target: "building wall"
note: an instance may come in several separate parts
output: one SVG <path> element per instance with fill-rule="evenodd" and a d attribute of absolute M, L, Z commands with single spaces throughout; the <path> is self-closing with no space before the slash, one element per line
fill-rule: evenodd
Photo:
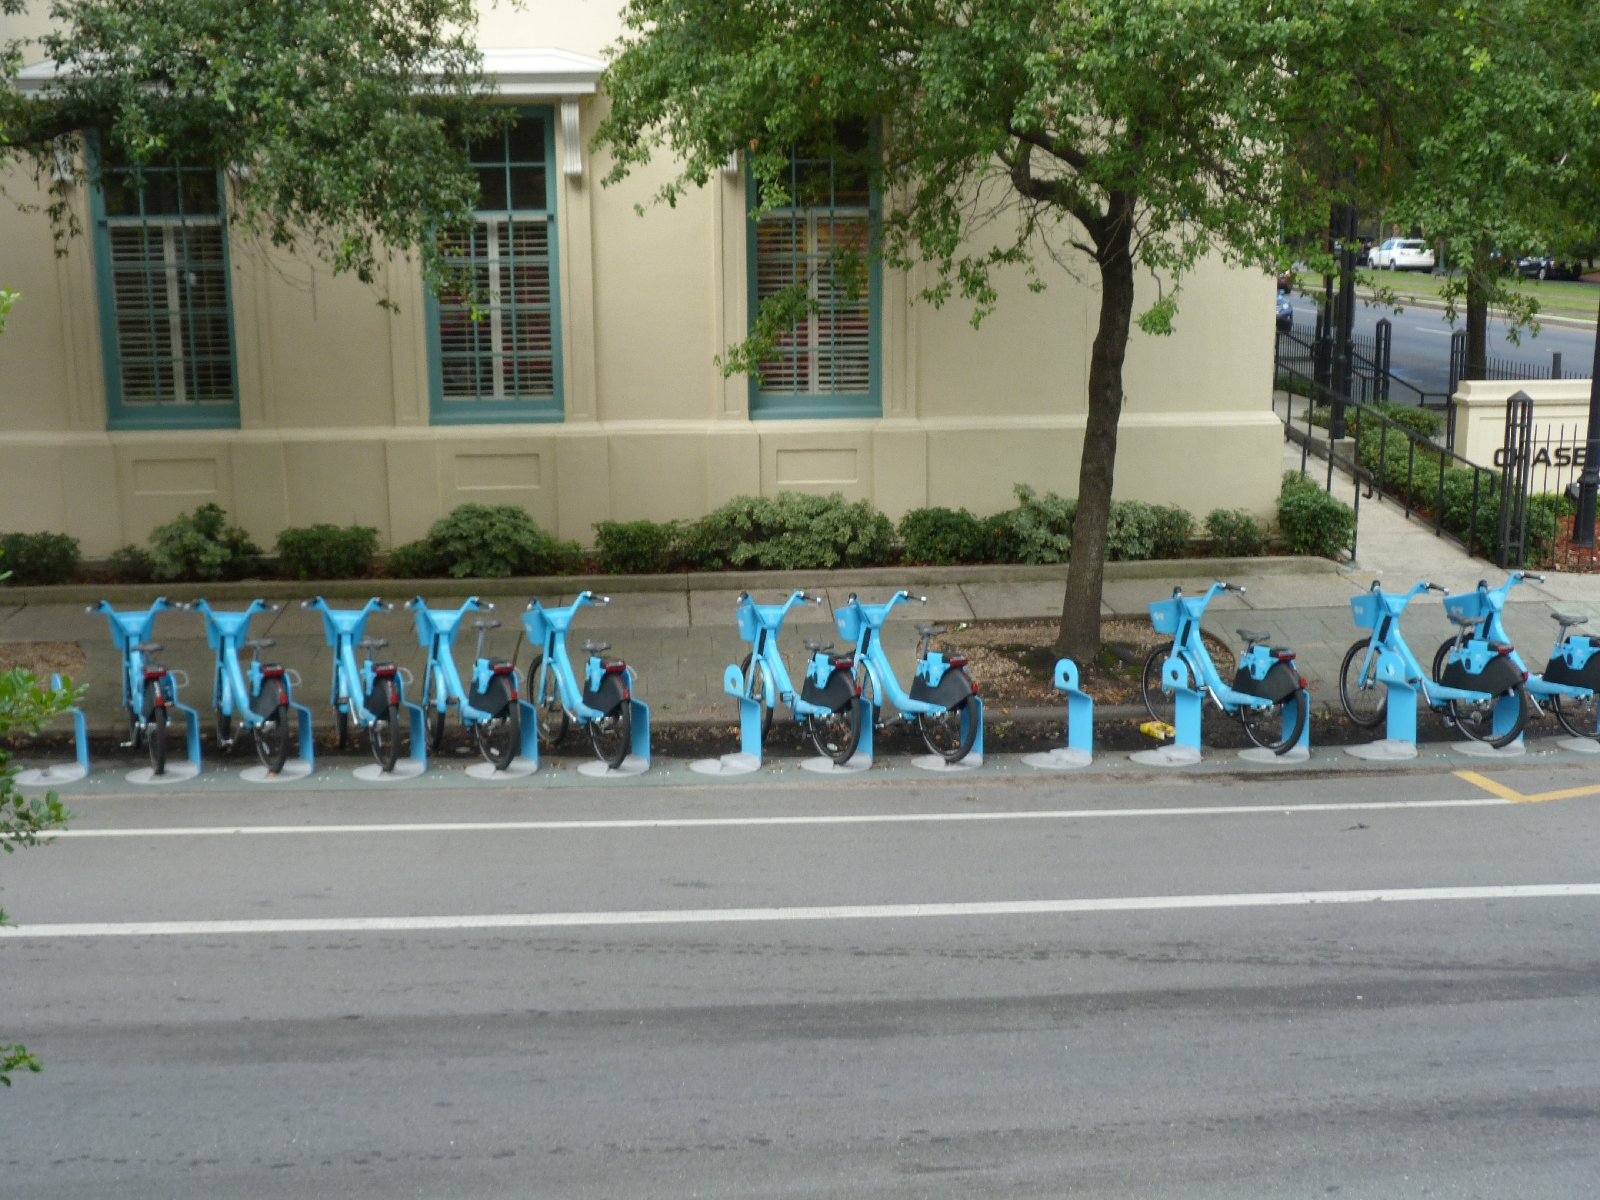
<path fill-rule="evenodd" d="M 205 501 L 217 501 L 267 545 L 284 526 L 324 521 L 375 525 L 389 545 L 422 536 L 430 523 L 463 501 L 522 504 L 545 527 L 587 543 L 600 519 L 694 517 L 736 494 L 800 489 L 871 499 L 892 516 L 924 503 L 967 507 L 982 514 L 1010 506 L 1016 482 L 1071 495 L 1076 489 L 1098 290 L 1053 265 L 1041 268 L 1047 291 L 1031 294 L 1017 276 L 1003 280 L 1000 307 L 975 331 L 959 302 L 937 309 L 910 300 L 925 281 L 885 272 L 882 303 L 883 417 L 871 419 L 750 421 L 745 379 L 723 379 L 713 358 L 743 333 L 748 317 L 744 182 L 726 175 L 672 207 L 636 212 L 668 173 L 658 165 L 611 189 L 598 186 L 608 161 L 586 154 L 581 178 L 560 177 L 557 203 L 565 418 L 560 424 L 430 426 L 423 295 L 418 275 L 397 259 L 374 290 L 308 260 L 234 238 L 232 279 L 241 429 L 224 431 L 108 432 L 92 246 L 82 237 L 56 258 L 44 216 L 0 205 L 0 283 L 23 293 L 0 344 L 0 473 L 10 484 L 1 528 L 72 532 L 92 557 L 145 537 L 152 526 Z M 1182 505 L 1201 515 L 1218 505 L 1269 511 L 1276 493 L 1281 427 L 1271 412 L 1271 280 L 1211 262 L 1186 284 L 1175 336 L 1132 334 L 1117 466 L 1117 495 Z M 542 44 L 594 55 L 618 33 L 606 5 L 541 2 L 484 10 L 485 48 Z M 580 100 L 583 140 L 592 136 L 604 98 Z M 3 181 L 13 197 L 36 199 L 28 176 L 17 170 Z M 87 187 L 80 176 L 70 196 L 87 228 Z M 1154 281 L 1142 279 L 1137 302 L 1153 299 Z M 398 302 L 398 314 L 377 305 L 382 293 Z"/>

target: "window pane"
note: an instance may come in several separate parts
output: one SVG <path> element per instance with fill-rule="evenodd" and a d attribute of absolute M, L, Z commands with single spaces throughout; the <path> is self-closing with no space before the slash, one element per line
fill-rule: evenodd
<path fill-rule="evenodd" d="M 511 196 L 510 208 L 517 210 L 544 210 L 546 206 L 546 180 L 544 167 L 522 167 L 514 166 L 509 169 Z"/>
<path fill-rule="evenodd" d="M 508 160 L 513 163 L 536 164 L 542 167 L 545 160 L 545 133 L 543 120 L 536 117 L 520 117 L 508 126 Z"/>
<path fill-rule="evenodd" d="M 442 397 L 446 400 L 497 401 L 549 400 L 554 398 L 554 358 L 548 225 L 544 220 L 485 215 L 469 237 L 440 242 L 449 265 L 460 268 L 471 281 L 478 303 L 476 316 L 464 295 L 448 292 L 438 299 Z"/>
<path fill-rule="evenodd" d="M 476 171 L 480 188 L 479 210 L 487 211 L 504 211 L 507 206 L 507 198 L 505 169 L 501 166 L 486 168 L 480 168 Z"/>

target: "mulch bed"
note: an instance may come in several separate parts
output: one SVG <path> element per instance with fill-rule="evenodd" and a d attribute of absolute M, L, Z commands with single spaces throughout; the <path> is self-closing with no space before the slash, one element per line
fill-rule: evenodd
<path fill-rule="evenodd" d="M 1553 565 L 1556 569 L 1579 572 L 1600 572 L 1600 547 L 1580 547 L 1572 544 L 1572 538 L 1575 516 L 1558 518 L 1558 531 L 1553 556 Z"/>

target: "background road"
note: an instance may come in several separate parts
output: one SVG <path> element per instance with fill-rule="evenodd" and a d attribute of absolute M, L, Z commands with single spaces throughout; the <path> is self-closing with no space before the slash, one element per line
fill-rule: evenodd
<path fill-rule="evenodd" d="M 37 1200 L 271 1197 L 1274 1197 L 1592 1197 L 1600 1184 L 1600 895 L 1238 907 L 1236 895 L 1600 882 L 1599 797 L 1511 805 L 1447 774 L 1378 779 L 1104 784 L 1060 779 L 546 792 L 308 793 L 84 800 L 75 835 L 5 861 L 5 900 L 22 935 L 0 939 L 0 1035 L 27 1043 L 47 1065 L 0 1096 L 0 1193 Z M 874 916 L 862 906 L 1087 899 L 1117 901 L 1105 912 Z M 127 922 L 254 921 L 212 932 L 121 936 Z M 501 927 L 401 929 L 395 918 L 500 914 Z M 1524 793 L 1594 782 L 1582 770 L 1506 775 Z M 843 905 L 795 920 L 726 921 L 720 910 Z M 505 928 L 512 916 L 595 913 L 573 928 Z M 105 923 L 116 936 L 29 935 L 43 923 Z M 788 824 L 607 824 L 603 822 L 798 817 Z M 1187 909 L 1128 910 L 1124 900 L 1198 896 Z M 213 836 L 198 831 L 230 825 L 296 827 L 293 832 Z M 672 924 L 640 924 L 628 913 L 695 910 Z M 448 832 L 393 827 L 444 821 L 470 826 Z M 259 923 L 308 921 L 297 933 Z"/>

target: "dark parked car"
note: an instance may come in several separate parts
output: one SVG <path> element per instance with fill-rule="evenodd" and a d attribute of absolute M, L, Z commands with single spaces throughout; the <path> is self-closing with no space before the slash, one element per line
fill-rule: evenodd
<path fill-rule="evenodd" d="M 1286 332 L 1292 329 L 1294 318 L 1294 310 L 1286 292 L 1281 291 L 1277 294 L 1276 303 L 1276 327 L 1281 332 Z"/>
<path fill-rule="evenodd" d="M 1582 269 L 1579 264 L 1546 256 L 1532 256 L 1519 259 L 1516 264 L 1518 272 L 1524 279 L 1578 280 L 1582 277 Z"/>

